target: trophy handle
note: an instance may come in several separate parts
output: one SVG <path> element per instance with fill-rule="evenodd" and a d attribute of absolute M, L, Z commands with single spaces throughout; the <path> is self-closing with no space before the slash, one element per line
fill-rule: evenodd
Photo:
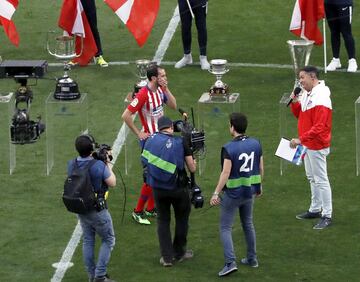
<path fill-rule="evenodd" d="M 52 31 L 48 31 L 47 33 L 46 42 L 46 48 L 49 54 L 55 57 L 56 56 L 54 52 L 52 51 L 51 51 L 50 47 L 49 38 L 49 34 L 54 34 L 55 32 L 53 29 Z"/>

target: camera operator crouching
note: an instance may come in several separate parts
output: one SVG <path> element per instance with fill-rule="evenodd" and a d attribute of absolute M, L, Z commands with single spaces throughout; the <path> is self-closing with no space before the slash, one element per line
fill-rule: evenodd
<path fill-rule="evenodd" d="M 150 136 L 145 143 L 142 154 L 142 161 L 147 173 L 146 180 L 147 184 L 153 187 L 153 192 L 158 214 L 157 217 L 158 228 L 157 229 L 161 253 L 160 264 L 166 267 L 172 266 L 174 261 L 181 261 L 193 257 L 193 252 L 186 249 L 188 229 L 188 223 L 191 206 L 188 189 L 189 183 L 185 168 L 185 164 L 190 172 L 194 173 L 196 170 L 196 164 L 189 146 L 184 142 L 182 137 L 173 136 L 173 122 L 167 117 L 163 116 L 158 121 L 158 132 Z M 170 227 L 171 212 L 170 208 L 172 205 L 175 215 L 175 236 L 172 242 Z"/>
<path fill-rule="evenodd" d="M 107 268 L 110 258 L 111 252 L 115 244 L 115 238 L 113 225 L 111 216 L 108 210 L 106 201 L 108 193 L 108 187 L 114 187 L 116 184 L 116 178 L 109 163 L 112 159 L 110 146 L 104 145 L 98 146 L 91 135 L 84 134 L 78 137 L 75 142 L 75 147 L 80 156 L 68 162 L 68 176 L 72 176 L 74 169 L 80 168 L 80 170 L 87 169 L 91 184 L 95 194 L 95 203 L 91 209 L 85 213 L 79 213 L 78 216 L 83 232 L 83 256 L 86 269 L 89 277 L 89 281 L 95 281 L 114 282 L 107 276 Z M 101 247 L 99 248 L 98 261 L 94 262 L 95 237 L 97 233 L 101 239 Z"/>

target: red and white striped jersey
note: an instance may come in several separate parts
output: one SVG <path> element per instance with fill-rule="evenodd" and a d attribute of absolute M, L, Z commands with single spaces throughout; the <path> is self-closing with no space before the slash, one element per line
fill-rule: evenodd
<path fill-rule="evenodd" d="M 146 86 L 141 89 L 140 90 L 132 101 L 127 108 L 132 113 L 138 112 L 143 128 L 144 132 L 152 134 L 158 131 L 157 122 L 160 117 L 164 115 L 164 111 L 163 108 L 167 101 L 167 97 L 164 93 L 163 89 L 160 87 L 158 87 L 155 93 Z"/>

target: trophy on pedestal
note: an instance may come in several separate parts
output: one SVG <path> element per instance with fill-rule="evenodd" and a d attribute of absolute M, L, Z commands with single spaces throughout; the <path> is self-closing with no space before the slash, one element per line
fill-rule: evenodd
<path fill-rule="evenodd" d="M 212 87 L 210 89 L 209 93 L 210 99 L 216 99 L 227 100 L 229 95 L 229 89 L 228 85 L 221 81 L 222 76 L 230 70 L 227 67 L 227 60 L 221 59 L 214 59 L 210 61 L 210 67 L 209 72 L 215 75 L 216 77 L 216 81 Z"/>
<path fill-rule="evenodd" d="M 294 90 L 296 87 L 300 87 L 300 83 L 298 78 L 299 70 L 305 66 L 308 65 L 314 41 L 298 40 L 288 40 L 287 43 L 289 47 L 290 52 L 292 59 L 295 75 L 295 81 Z"/>
<path fill-rule="evenodd" d="M 145 59 L 141 59 L 135 61 L 138 74 L 137 74 L 140 79 L 134 86 L 134 95 L 143 87 L 147 85 L 148 80 L 147 79 L 147 70 L 151 63 L 150 60 Z"/>
<path fill-rule="evenodd" d="M 72 69 L 68 62 L 75 58 L 82 56 L 83 46 L 83 38 L 81 37 L 81 50 L 79 54 L 76 53 L 75 48 L 75 44 L 76 36 L 65 35 L 60 35 L 55 37 L 54 49 L 52 51 L 50 47 L 49 34 L 54 32 L 49 30 L 47 41 L 47 50 L 49 54 L 59 59 L 64 61 L 64 75 L 60 78 L 57 79 L 56 90 L 55 88 L 54 97 L 55 99 L 64 100 L 74 100 L 80 98 L 81 95 L 79 91 L 78 84 L 74 80 L 69 77 L 68 72 Z"/>

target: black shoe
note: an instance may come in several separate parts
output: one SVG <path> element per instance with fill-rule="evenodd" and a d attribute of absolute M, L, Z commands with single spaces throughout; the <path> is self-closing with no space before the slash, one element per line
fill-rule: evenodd
<path fill-rule="evenodd" d="M 321 212 L 313 212 L 307 211 L 301 214 L 296 215 L 296 218 L 301 220 L 304 219 L 309 219 L 320 218 L 321 216 Z"/>
<path fill-rule="evenodd" d="M 251 266 L 249 267 L 257 268 L 259 265 L 257 259 L 251 259 L 243 258 L 240 260 L 241 264 Z"/>
<path fill-rule="evenodd" d="M 320 230 L 326 228 L 330 225 L 331 225 L 332 221 L 332 219 L 328 217 L 321 217 L 320 221 L 315 225 L 314 224 L 313 229 Z"/>

